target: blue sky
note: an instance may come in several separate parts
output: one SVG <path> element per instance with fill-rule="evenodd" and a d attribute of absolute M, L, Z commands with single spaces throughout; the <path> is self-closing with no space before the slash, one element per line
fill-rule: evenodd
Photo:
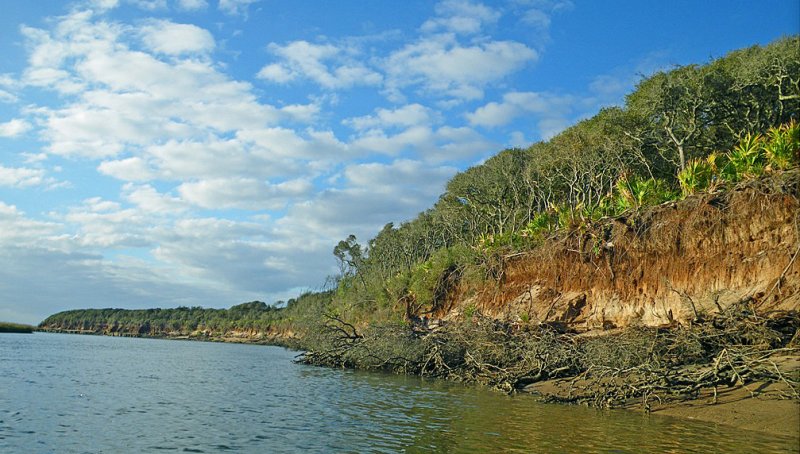
<path fill-rule="evenodd" d="M 798 33 L 800 5 L 796 0 L 672 2 L 547 0 L 445 1 L 89 0 L 75 2 L 2 0 L 0 79 L 0 320 L 36 323 L 54 311 L 87 307 L 170 307 L 181 305 L 224 307 L 253 299 L 274 302 L 320 286 L 336 269 L 331 252 L 337 242 L 353 232 L 364 242 L 388 222 L 402 223 L 433 203 L 451 176 L 505 148 L 545 139 L 605 106 L 619 104 L 641 76 L 676 65 L 705 62 L 730 51 Z"/>

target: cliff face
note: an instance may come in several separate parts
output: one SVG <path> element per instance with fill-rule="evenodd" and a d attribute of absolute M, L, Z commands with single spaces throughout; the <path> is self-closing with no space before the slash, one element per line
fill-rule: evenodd
<path fill-rule="evenodd" d="M 517 319 L 562 324 L 578 331 L 624 327 L 633 325 L 654 326 L 686 324 L 705 314 L 721 311 L 735 303 L 744 302 L 763 314 L 776 310 L 800 310 L 800 208 L 798 204 L 800 173 L 796 170 L 769 179 L 752 181 L 726 193 L 695 196 L 615 219 L 548 242 L 533 252 L 506 259 L 499 284 L 490 288 L 473 289 L 459 288 L 452 299 L 458 302 L 445 318 L 454 316 L 472 306 L 493 317 L 511 320 Z"/>

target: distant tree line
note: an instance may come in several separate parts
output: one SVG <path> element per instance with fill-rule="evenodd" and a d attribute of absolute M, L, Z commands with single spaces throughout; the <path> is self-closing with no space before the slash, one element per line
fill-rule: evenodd
<path fill-rule="evenodd" d="M 322 311 L 321 307 L 330 300 L 329 292 L 310 292 L 289 300 L 286 304 L 279 307 L 256 301 L 235 305 L 228 309 L 220 309 L 196 307 L 183 307 L 164 309 L 144 309 L 140 310 L 118 309 L 87 309 L 63 311 L 52 315 L 40 323 L 40 327 L 51 329 L 73 331 L 94 331 L 106 333 L 121 333 L 139 335 L 188 335 L 199 332 L 206 332 L 210 335 L 221 335 L 234 331 L 247 331 L 265 333 L 277 331 L 294 324 L 304 324 L 303 320 Z"/>

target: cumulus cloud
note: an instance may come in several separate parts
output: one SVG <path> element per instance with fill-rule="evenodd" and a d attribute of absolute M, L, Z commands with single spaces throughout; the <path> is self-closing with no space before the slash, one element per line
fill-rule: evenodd
<path fill-rule="evenodd" d="M 393 109 L 378 108 L 373 115 L 352 118 L 344 120 L 343 123 L 348 125 L 357 130 L 371 129 L 373 128 L 408 127 L 432 123 L 437 115 L 434 111 L 418 103 L 413 103 Z"/>
<path fill-rule="evenodd" d="M 45 171 L 41 169 L 31 168 L 22 168 L 6 167 L 0 164 L 0 186 L 14 187 L 21 188 L 35 186 L 53 182 L 53 180 L 46 177 Z"/>
<path fill-rule="evenodd" d="M 534 27 L 541 33 L 547 33 L 551 23 L 551 17 L 557 13 L 570 10 L 575 7 L 571 0 L 515 0 L 516 6 L 522 11 L 521 20 L 524 24 Z"/>
<path fill-rule="evenodd" d="M 502 102 L 491 102 L 465 115 L 471 125 L 490 127 L 504 126 L 521 115 L 532 114 L 538 119 L 539 133 L 544 138 L 550 138 L 569 124 L 576 104 L 578 101 L 574 96 L 532 92 L 509 92 L 504 95 Z"/>
<path fill-rule="evenodd" d="M 290 247 L 295 247 L 318 255 L 319 259 L 332 265 L 330 251 L 336 242 L 352 233 L 364 241 L 376 233 L 382 226 L 391 221 L 399 222 L 413 218 L 423 207 L 431 205 L 443 191 L 444 184 L 458 169 L 448 166 L 434 166 L 419 160 L 400 159 L 389 163 L 376 163 L 354 164 L 346 167 L 341 174 L 341 187 L 324 190 L 311 199 L 291 206 L 286 216 L 276 220 L 273 233 Z"/>
<path fill-rule="evenodd" d="M 5 74 L 0 74 L 0 102 L 7 103 L 13 103 L 17 102 L 19 98 L 12 92 L 17 89 L 19 84 L 17 80 L 9 75 Z"/>
<path fill-rule="evenodd" d="M 234 208 L 254 210 L 277 210 L 286 207 L 290 202 L 303 198 L 308 195 L 313 187 L 310 182 L 303 180 L 291 180 L 275 184 L 251 178 L 231 177 L 227 178 L 208 179 L 196 182 L 189 182 L 181 184 L 178 190 L 184 200 L 203 208 L 214 209 L 229 209 Z"/>
<path fill-rule="evenodd" d="M 145 160 L 140 157 L 131 157 L 123 159 L 102 161 L 98 167 L 98 171 L 103 174 L 125 181 L 147 181 L 151 180 L 155 177 L 155 173 L 148 165 Z"/>
<path fill-rule="evenodd" d="M 12 246 L 22 247 L 37 244 L 41 245 L 47 243 L 49 238 L 58 233 L 60 227 L 57 223 L 47 222 L 31 219 L 22 211 L 16 206 L 0 201 L 0 246 L 0 250 Z"/>
<path fill-rule="evenodd" d="M 177 5 L 179 9 L 189 11 L 193 11 L 205 9 L 208 7 L 208 2 L 205 0 L 178 0 Z"/>
<path fill-rule="evenodd" d="M 187 53 L 204 53 L 213 50 L 216 42 L 210 32 L 194 25 L 186 24 L 179 24 L 163 20 L 151 22 L 140 30 L 143 43 L 147 48 L 156 52 L 171 55 L 179 55 Z"/>
<path fill-rule="evenodd" d="M 481 31 L 482 27 L 488 24 L 494 24 L 501 16 L 500 12 L 493 9 L 481 3 L 475 3 L 465 0 L 445 0 L 436 5 L 435 10 L 437 17 L 428 20 L 422 25 L 421 30 L 425 32 L 432 32 L 443 31 L 464 34 L 473 34 Z"/>
<path fill-rule="evenodd" d="M 260 0 L 219 0 L 218 6 L 219 10 L 227 14 L 232 15 L 246 15 L 248 9 L 250 5 L 258 2 Z"/>
<path fill-rule="evenodd" d="M 123 187 L 123 197 L 144 212 L 148 213 L 169 214 L 178 214 L 188 209 L 187 205 L 180 199 L 166 194 L 159 193 L 155 188 L 150 185 L 136 185 L 129 183 Z"/>
<path fill-rule="evenodd" d="M 13 119 L 9 121 L 4 123 L 0 123 L 0 137 L 15 137 L 23 134 L 28 131 L 32 128 L 31 124 L 26 121 L 22 119 Z"/>
<path fill-rule="evenodd" d="M 479 155 L 485 155 L 497 146 L 472 128 L 445 126 L 435 128 L 425 125 L 414 125 L 394 133 L 378 128 L 374 128 L 362 131 L 352 139 L 350 146 L 355 150 L 367 153 L 376 153 L 393 156 L 397 156 L 403 153 L 410 152 L 427 162 L 437 164 L 443 162 L 470 161 Z"/>
<path fill-rule="evenodd" d="M 23 75 L 23 83 L 53 89 L 72 100 L 61 107 L 32 109 L 43 126 L 40 133 L 47 143 L 47 150 L 54 154 L 95 158 L 114 158 L 124 151 L 135 151 L 151 143 L 168 140 L 190 140 L 208 137 L 209 132 L 221 134 L 243 128 L 261 128 L 288 118 L 303 120 L 313 118 L 315 106 L 294 105 L 281 109 L 259 102 L 249 83 L 232 80 L 216 68 L 212 62 L 182 57 L 184 53 L 206 52 L 213 49 L 214 41 L 209 32 L 194 26 L 162 21 L 147 22 L 141 29 L 126 29 L 118 25 L 93 20 L 90 14 L 77 12 L 65 18 L 53 32 L 29 28 L 24 30 L 31 47 L 30 65 Z M 138 36 L 151 46 L 151 51 L 166 55 L 172 59 L 165 61 L 152 54 L 131 49 L 127 43 Z M 74 94 L 76 88 L 83 90 Z"/>
<path fill-rule="evenodd" d="M 490 41 L 467 45 L 460 44 L 453 35 L 445 34 L 423 39 L 413 44 L 407 45 L 389 56 L 384 66 L 388 74 L 386 88 L 390 96 L 397 97 L 405 86 L 419 86 L 429 94 L 442 94 L 462 100 L 475 100 L 483 97 L 483 90 L 486 85 L 500 80 L 528 64 L 537 60 L 538 56 L 536 51 L 519 42 L 511 41 Z"/>
<path fill-rule="evenodd" d="M 383 78 L 379 73 L 367 67 L 353 57 L 357 52 L 354 48 L 338 47 L 331 44 L 315 44 L 302 40 L 291 42 L 282 46 L 275 43 L 269 45 L 267 49 L 280 60 L 276 63 L 272 63 L 265 66 L 258 72 L 257 77 L 264 80 L 279 83 L 286 83 L 299 78 L 309 79 L 327 89 L 338 89 L 347 88 L 357 85 L 376 85 L 381 83 Z"/>

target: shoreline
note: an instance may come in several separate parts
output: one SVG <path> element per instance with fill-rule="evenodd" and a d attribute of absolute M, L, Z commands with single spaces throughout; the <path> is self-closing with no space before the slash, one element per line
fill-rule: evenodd
<path fill-rule="evenodd" d="M 783 397 L 789 389 L 785 383 L 754 382 L 746 385 L 738 385 L 717 390 L 717 402 L 713 404 L 714 390 L 702 388 L 697 397 L 661 403 L 652 401 L 649 410 L 643 410 L 641 400 L 635 399 L 611 410 L 641 412 L 721 425 L 773 435 L 800 437 L 800 401 Z M 299 351 L 303 351 L 296 343 L 283 341 L 278 337 L 259 339 L 238 337 L 162 336 L 123 334 L 117 335 L 100 333 L 93 331 L 47 329 L 37 328 L 36 332 L 102 336 L 226 343 L 232 343 L 281 347 Z M 536 382 L 519 391 L 537 397 L 544 403 L 556 403 L 562 405 L 589 405 L 578 401 L 581 396 L 571 394 L 569 388 L 575 381 L 574 376 Z M 800 356 L 785 356 L 781 362 L 790 369 L 800 369 Z"/>
<path fill-rule="evenodd" d="M 628 402 L 624 405 L 612 408 L 612 410 L 628 411 L 641 414 L 646 413 L 659 416 L 667 416 L 681 419 L 704 422 L 773 435 L 791 437 L 800 437 L 800 400 L 784 398 L 784 392 L 788 391 L 787 385 L 780 383 L 753 382 L 746 385 L 738 385 L 718 390 L 716 403 L 714 403 L 714 389 L 702 389 L 696 398 L 689 398 L 661 403 L 653 402 L 648 411 L 643 409 L 640 400 Z M 566 389 L 572 379 L 562 378 L 539 382 L 531 385 L 524 391 L 537 397 L 541 402 L 571 405 L 580 405 L 580 403 L 569 403 Z M 800 361 L 800 357 L 794 357 L 794 361 Z"/>
<path fill-rule="evenodd" d="M 183 334 L 179 335 L 147 335 L 128 333 L 106 333 L 89 330 L 72 330 L 45 328 L 40 328 L 36 327 L 33 332 L 61 334 L 81 335 L 114 337 L 121 337 L 150 339 L 205 342 L 218 343 L 231 343 L 282 347 L 295 350 L 299 350 L 292 338 L 284 338 L 280 336 L 263 337 L 255 338 L 251 337 L 229 336 L 196 336 Z"/>

